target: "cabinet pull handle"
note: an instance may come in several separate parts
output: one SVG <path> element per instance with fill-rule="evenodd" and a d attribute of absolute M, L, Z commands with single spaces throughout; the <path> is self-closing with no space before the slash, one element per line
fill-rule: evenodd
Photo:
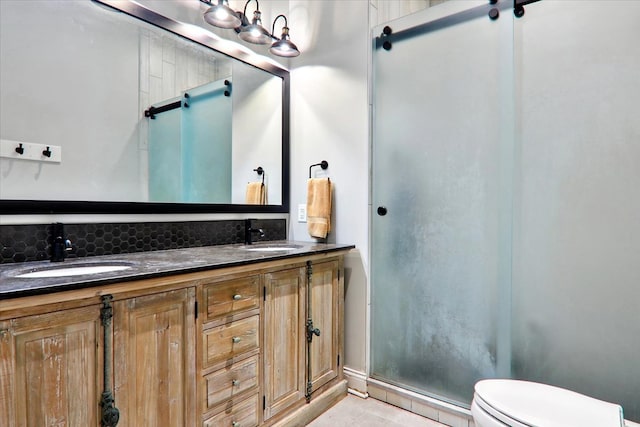
<path fill-rule="evenodd" d="M 236 386 L 239 385 L 239 380 L 235 379 L 233 379 L 232 382 L 232 386 Z"/>
<path fill-rule="evenodd" d="M 239 343 L 241 340 L 241 338 L 236 336 L 237 337 L 233 337 L 232 340 L 233 343 Z"/>
<path fill-rule="evenodd" d="M 241 299 L 242 299 L 242 295 L 238 294 L 234 294 L 236 295 L 233 295 L 233 300 L 237 301 Z"/>

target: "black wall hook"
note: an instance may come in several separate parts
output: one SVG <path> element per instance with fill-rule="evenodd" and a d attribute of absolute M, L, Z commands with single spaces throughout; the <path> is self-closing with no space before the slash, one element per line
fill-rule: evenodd
<path fill-rule="evenodd" d="M 19 146 L 15 148 L 15 152 L 21 155 L 25 154 L 24 153 L 24 148 L 22 143 L 19 143 Z"/>
<path fill-rule="evenodd" d="M 42 151 L 42 154 L 45 156 L 50 158 L 52 154 L 52 151 L 51 151 L 49 146 L 47 146 L 45 150 Z"/>

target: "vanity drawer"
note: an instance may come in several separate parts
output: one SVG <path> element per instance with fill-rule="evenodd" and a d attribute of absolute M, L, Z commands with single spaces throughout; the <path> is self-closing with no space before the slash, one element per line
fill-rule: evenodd
<path fill-rule="evenodd" d="M 259 345 L 259 316 L 255 315 L 248 318 L 236 321 L 203 331 L 203 369 L 227 360 L 232 359 L 236 356 L 254 349 L 258 349 Z"/>
<path fill-rule="evenodd" d="M 258 386 L 258 357 L 257 355 L 224 368 L 204 377 L 204 407 L 208 410 L 212 409 L 217 405 L 228 400 L 232 402 L 235 397 Z"/>
<path fill-rule="evenodd" d="M 223 411 L 207 419 L 203 423 L 203 427 L 254 427 L 258 425 L 259 398 L 257 393 L 236 405 L 234 404 L 226 406 Z"/>
<path fill-rule="evenodd" d="M 206 306 L 206 310 L 204 322 L 211 321 L 218 317 L 230 315 L 242 311 L 259 308 L 259 301 L 260 275 L 253 275 L 225 281 L 207 284 L 204 285 L 204 299 Z"/>

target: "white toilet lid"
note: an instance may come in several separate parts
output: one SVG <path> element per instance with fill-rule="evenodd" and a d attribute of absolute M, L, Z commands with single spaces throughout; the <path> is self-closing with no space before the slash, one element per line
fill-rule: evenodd
<path fill-rule="evenodd" d="M 527 426 L 541 427 L 624 427 L 622 408 L 618 405 L 595 399 L 578 393 L 548 385 L 526 381 L 512 380 L 492 379 L 479 381 L 475 386 L 476 396 L 480 398 L 478 403 L 484 402 L 500 413 Z"/>

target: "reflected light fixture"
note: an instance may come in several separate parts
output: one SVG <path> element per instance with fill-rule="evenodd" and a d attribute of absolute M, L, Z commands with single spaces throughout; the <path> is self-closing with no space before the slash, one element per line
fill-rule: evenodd
<path fill-rule="evenodd" d="M 248 0 L 245 4 L 242 19 L 242 24 L 239 29 L 240 30 L 238 36 L 244 41 L 256 44 L 271 44 L 272 38 L 268 31 L 262 26 L 261 15 L 259 8 L 259 4 L 258 0 L 254 0 L 256 3 L 256 9 L 253 14 L 253 18 L 251 24 L 248 23 L 246 14 L 247 6 L 252 0 Z"/>
<path fill-rule="evenodd" d="M 221 28 L 231 29 L 239 27 L 241 25 L 241 21 L 236 12 L 231 9 L 228 4 L 228 0 L 218 0 L 218 4 L 211 6 L 204 14 L 204 20 L 211 25 Z M 211 4 L 210 0 L 207 4 Z"/>
<path fill-rule="evenodd" d="M 286 16 L 281 14 L 276 17 L 273 22 L 272 28 L 272 32 L 271 37 L 277 40 L 271 45 L 269 50 L 272 54 L 283 57 L 294 57 L 299 56 L 300 52 L 295 44 L 290 41 L 289 30 Z M 275 23 L 279 18 L 283 18 L 285 22 L 282 30 L 282 34 L 280 39 L 274 36 L 275 32 Z"/>

